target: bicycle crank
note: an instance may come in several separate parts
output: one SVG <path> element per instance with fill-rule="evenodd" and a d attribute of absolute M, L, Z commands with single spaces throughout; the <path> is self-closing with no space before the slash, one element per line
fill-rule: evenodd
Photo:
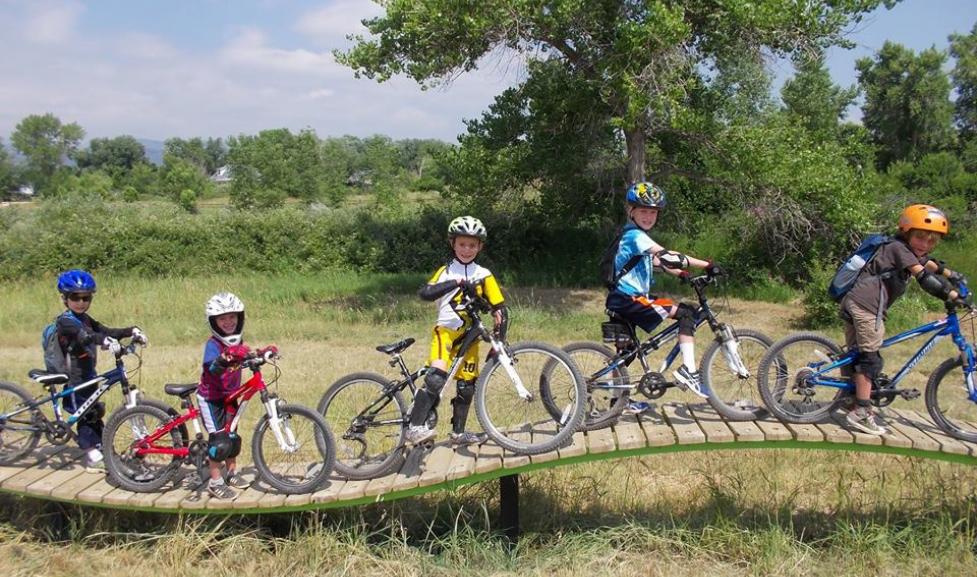
<path fill-rule="evenodd" d="M 673 387 L 673 383 L 668 382 L 660 372 L 651 371 L 643 375 L 638 385 L 638 390 L 645 396 L 650 399 L 658 399 L 664 395 L 668 388 Z"/>

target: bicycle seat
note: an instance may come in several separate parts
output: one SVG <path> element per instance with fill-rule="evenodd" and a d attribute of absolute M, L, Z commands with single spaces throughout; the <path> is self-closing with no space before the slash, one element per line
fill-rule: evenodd
<path fill-rule="evenodd" d="M 164 390 L 166 394 L 177 396 L 183 398 L 185 398 L 197 390 L 199 384 L 195 383 L 189 384 L 164 384 Z"/>
<path fill-rule="evenodd" d="M 31 369 L 28 373 L 29 378 L 38 383 L 44 385 L 55 385 L 67 383 L 69 379 L 68 375 L 61 373 L 49 373 L 48 371 L 40 369 Z"/>
<path fill-rule="evenodd" d="M 392 355 L 394 354 L 398 354 L 410 347 L 415 342 L 415 338 L 407 338 L 396 343 L 378 346 L 376 350 L 383 353 Z"/>

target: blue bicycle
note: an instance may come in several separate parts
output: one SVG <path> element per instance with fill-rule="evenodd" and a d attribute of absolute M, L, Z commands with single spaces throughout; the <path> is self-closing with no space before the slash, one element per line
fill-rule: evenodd
<path fill-rule="evenodd" d="M 88 381 L 60 391 L 59 386 L 68 382 L 68 375 L 36 369 L 29 370 L 28 377 L 44 388 L 45 394 L 34 397 L 22 387 L 12 383 L 0 382 L 0 465 L 5 465 L 15 461 L 35 448 L 43 435 L 53 445 L 65 444 L 77 435 L 71 427 L 90 414 L 104 413 L 104 404 L 98 400 L 114 385 L 120 382 L 126 408 L 139 404 L 152 406 L 172 415 L 178 414 L 175 409 L 160 401 L 142 398 L 140 391 L 129 382 L 129 373 L 136 373 L 142 364 L 137 347 L 143 343 L 135 339 L 115 354 L 116 367 Z M 93 387 L 97 387 L 89 398 L 72 413 L 65 418 L 60 401 L 75 392 Z M 122 358 L 127 355 L 134 355 L 141 362 L 134 368 L 127 372 Z M 51 418 L 41 409 L 50 404 L 54 412 Z"/>
<path fill-rule="evenodd" d="M 829 414 L 854 399 L 855 386 L 850 377 L 858 351 L 854 349 L 845 350 L 826 337 L 812 333 L 799 333 L 787 337 L 774 344 L 760 361 L 757 378 L 760 395 L 771 413 L 782 420 L 794 423 L 814 423 L 827 418 Z M 882 373 L 874 380 L 871 396 L 873 404 L 880 407 L 890 405 L 896 398 L 917 399 L 921 393 L 916 389 L 899 387 L 900 383 L 934 347 L 943 338 L 950 336 L 961 354 L 942 362 L 928 380 L 925 395 L 927 410 L 937 424 L 950 435 L 964 440 L 977 441 L 977 388 L 974 381 L 974 373 L 977 368 L 973 343 L 967 340 L 961 329 L 961 322 L 969 322 L 973 333 L 977 313 L 971 305 L 960 300 L 946 303 L 946 317 L 888 338 L 882 344 L 883 349 L 923 335 L 931 335 L 892 378 Z M 965 298 L 969 292 L 963 284 L 959 290 Z M 958 309 L 966 310 L 958 317 Z"/>

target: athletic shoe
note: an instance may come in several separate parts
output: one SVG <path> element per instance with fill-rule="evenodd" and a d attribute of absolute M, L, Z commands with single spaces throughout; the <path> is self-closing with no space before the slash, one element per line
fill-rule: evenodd
<path fill-rule="evenodd" d="M 223 500 L 233 499 L 237 496 L 237 492 L 235 491 L 222 480 L 216 481 L 212 479 L 207 484 L 208 493 L 213 497 Z"/>
<path fill-rule="evenodd" d="M 681 365 L 679 369 L 673 372 L 673 375 L 684 390 L 690 391 L 702 398 L 707 398 L 710 396 L 702 384 L 700 378 L 700 373 L 697 371 L 689 371 L 685 365 Z"/>
<path fill-rule="evenodd" d="M 846 423 L 851 427 L 857 430 L 871 435 L 880 436 L 886 434 L 887 430 L 876 422 L 875 417 L 871 411 L 864 407 L 859 407 L 851 411 L 846 416 Z"/>
<path fill-rule="evenodd" d="M 451 433 L 450 438 L 451 445 L 460 446 L 476 444 L 481 444 L 487 440 L 487 435 L 483 433 L 462 432 L 464 433 Z"/>
<path fill-rule="evenodd" d="M 405 443 L 413 445 L 420 444 L 435 438 L 436 432 L 422 425 L 420 426 L 411 426 L 407 428 L 405 435 Z"/>
<path fill-rule="evenodd" d="M 251 485 L 251 481 L 250 481 L 238 472 L 236 471 L 231 474 L 225 477 L 226 484 L 234 488 L 239 489 L 246 489 Z"/>
<path fill-rule="evenodd" d="M 632 401 L 623 409 L 623 414 L 628 415 L 638 415 L 643 413 L 651 408 L 651 404 L 647 402 L 643 401 Z"/>
<path fill-rule="evenodd" d="M 106 472 L 105 463 L 104 459 L 100 459 L 96 461 L 90 459 L 86 457 L 84 461 L 84 468 L 87 473 L 103 474 Z"/>

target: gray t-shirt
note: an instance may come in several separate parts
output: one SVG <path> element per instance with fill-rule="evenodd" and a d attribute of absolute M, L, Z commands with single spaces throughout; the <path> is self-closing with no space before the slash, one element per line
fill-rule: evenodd
<path fill-rule="evenodd" d="M 863 268 L 855 284 L 845 297 L 870 312 L 877 313 L 881 311 L 884 315 L 893 302 L 903 295 L 909 284 L 911 275 L 909 268 L 915 264 L 924 265 L 929 260 L 929 256 L 917 257 L 904 241 L 897 239 L 880 247 L 874 258 Z M 882 273 L 891 272 L 883 278 Z"/>

